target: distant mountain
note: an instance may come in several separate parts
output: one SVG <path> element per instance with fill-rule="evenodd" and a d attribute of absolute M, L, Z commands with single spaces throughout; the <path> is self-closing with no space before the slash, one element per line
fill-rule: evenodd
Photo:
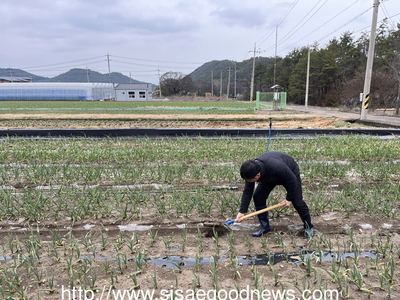
<path fill-rule="evenodd" d="M 0 68 L 0 77 L 27 77 L 31 78 L 33 82 L 85 82 L 106 83 L 110 83 L 110 74 L 102 74 L 96 71 L 75 68 L 57 76 L 51 78 L 39 76 L 35 75 L 19 69 Z M 111 83 L 142 83 L 136 80 L 117 72 L 111 72 Z"/>
<path fill-rule="evenodd" d="M 19 69 L 5 68 L 0 68 L 0 76 L 3 77 L 27 77 L 32 79 L 32 81 L 37 82 L 42 81 L 47 79 L 46 77 L 38 76 L 33 74 Z"/>
<path fill-rule="evenodd" d="M 76 68 L 70 70 L 67 72 L 59 75 L 55 77 L 46 79 L 41 81 L 52 82 L 85 82 L 108 83 L 140 83 L 140 81 L 135 80 L 128 77 L 120 73 L 114 72 L 110 74 L 102 74 L 96 71 L 89 70 Z M 111 76 L 111 81 L 110 79 Z"/>

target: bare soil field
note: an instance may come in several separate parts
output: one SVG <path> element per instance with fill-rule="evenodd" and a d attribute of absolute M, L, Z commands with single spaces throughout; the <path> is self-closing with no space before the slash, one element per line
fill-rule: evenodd
<path fill-rule="evenodd" d="M 3 244 L 0 259 L 3 267 L 12 270 L 18 255 L 30 257 L 41 274 L 39 283 L 34 275 L 22 277 L 21 284 L 26 290 L 29 299 L 106 299 L 104 295 L 108 295 L 109 299 L 136 299 L 128 295 L 140 295 L 137 299 L 146 299 L 141 293 L 153 293 L 157 299 L 348 299 L 387 299 L 387 292 L 379 286 L 380 278 L 377 255 L 377 245 L 387 243 L 389 237 L 391 245 L 400 245 L 399 231 L 400 225 L 398 218 L 390 221 L 382 220 L 366 215 L 354 215 L 349 218 L 336 211 L 313 217 L 317 236 L 309 240 L 303 238 L 302 224 L 297 216 L 280 209 L 271 220 L 273 231 L 261 238 L 252 238 L 250 233 L 258 227 L 256 218 L 251 218 L 240 225 L 224 226 L 225 219 L 219 217 L 216 211 L 214 219 L 193 216 L 176 218 L 170 217 L 160 219 L 155 211 L 146 211 L 141 218 L 128 221 L 117 217 L 77 220 L 71 225 L 71 219 L 45 220 L 36 222 L 20 219 L 0 222 L 0 234 Z M 351 266 L 355 261 L 363 277 L 363 290 L 359 290 L 350 278 L 347 293 L 338 291 L 338 285 L 331 271 L 334 264 L 346 270 L 346 265 Z M 29 252 L 29 243 L 37 242 L 36 235 L 40 238 L 40 258 L 36 261 L 34 252 Z M 284 293 L 287 297 L 268 298 L 266 293 Z M 392 287 L 391 295 L 396 299 L 399 292 L 397 287 Z M 5 250 L 10 243 L 14 244 L 15 252 Z M 194 298 L 193 292 L 200 296 L 206 292 L 208 298 Z M 349 279 L 354 271 L 347 266 Z M 124 292 L 126 297 L 120 298 L 115 295 Z M 349 230 L 352 230 L 353 239 L 349 238 Z M 325 249 L 320 253 L 314 249 Z M 24 299 L 16 297 L 6 299 Z"/>
<path fill-rule="evenodd" d="M 194 114 L 180 115 L 166 114 L 168 115 L 158 115 L 144 114 L 138 115 L 116 114 L 81 114 L 77 115 L 65 114 L 50 115 L 42 114 L 0 114 L 0 129 L 27 129 L 34 128 L 38 129 L 51 128 L 113 128 L 117 129 L 126 128 L 268 128 L 271 120 L 274 127 L 279 128 L 357 128 L 361 126 L 347 122 L 344 118 L 318 116 L 293 112 L 283 112 L 273 113 L 260 111 L 255 114 L 249 115 L 219 115 L 215 114 L 199 115 Z"/>
<path fill-rule="evenodd" d="M 0 221 L 0 260 L 6 277 L 18 284 L 8 285 L 8 281 L 3 281 L 0 298 L 6 290 L 15 296 L 8 299 L 154 299 L 141 293 L 154 292 L 157 299 L 376 299 L 388 299 L 390 284 L 390 298 L 399 299 L 400 293 L 397 269 L 395 281 L 382 283 L 383 263 L 377 259 L 376 253 L 383 244 L 395 245 L 395 264 L 397 266 L 400 240 L 400 219 L 383 220 L 364 213 L 347 216 L 338 210 L 312 217 L 317 233 L 313 239 L 305 240 L 299 217 L 289 208 L 276 211 L 271 220 L 272 232 L 261 238 L 251 238 L 251 232 L 257 228 L 257 218 L 252 218 L 239 225 L 228 227 L 222 225 L 228 220 L 215 211 L 212 217 L 188 216 L 160 218 L 155 210 L 145 210 L 140 218 L 125 220 L 116 211 L 114 216 L 73 220 L 67 217 L 63 219 L 33 221 L 22 219 Z M 254 115 L 150 115 L 82 114 L 78 115 L 14 114 L 2 114 L 0 118 L 0 129 L 35 128 L 269 128 L 270 120 L 275 128 L 360 128 L 360 124 L 354 124 L 342 118 L 317 116 L 290 111 L 277 113 L 261 111 Z M 44 187 L 39 181 L 34 184 L 22 180 L 9 183 L 16 194 Z M 19 283 L 13 276 L 13 270 L 26 271 L 35 265 L 40 274 L 22 275 Z M 116 182 L 110 180 L 92 183 L 101 187 L 124 185 L 129 186 L 130 182 Z M 337 277 L 330 271 L 337 265 L 341 270 L 341 278 Z M 33 243 L 39 243 L 40 255 L 35 256 Z M 240 182 L 234 196 L 240 197 L 242 186 Z M 364 282 L 357 282 L 358 271 Z M 124 292 L 126 296 L 117 298 L 116 294 Z M 197 188 L 194 183 L 184 189 Z M 277 298 L 270 294 L 286 294 Z M 221 185 L 230 186 L 230 182 L 221 182 Z M 15 265 L 19 258 L 25 262 Z M 328 291 L 338 291 L 340 286 L 341 292 L 336 294 Z M 354 269 L 352 262 L 356 262 L 358 269 Z M 325 249 L 319 252 L 314 249 Z M 192 293 L 198 293 L 196 298 Z"/>

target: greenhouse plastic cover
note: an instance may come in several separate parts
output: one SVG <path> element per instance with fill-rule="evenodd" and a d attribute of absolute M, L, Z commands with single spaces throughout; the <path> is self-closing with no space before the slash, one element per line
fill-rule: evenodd
<path fill-rule="evenodd" d="M 115 96 L 113 84 L 109 83 L 0 83 L 0 100 L 6 101 L 17 100 L 93 100 L 113 99 Z"/>

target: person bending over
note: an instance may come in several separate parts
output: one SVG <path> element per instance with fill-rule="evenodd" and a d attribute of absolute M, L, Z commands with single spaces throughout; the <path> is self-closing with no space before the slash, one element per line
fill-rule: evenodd
<path fill-rule="evenodd" d="M 262 154 L 253 160 L 248 160 L 243 163 L 240 169 L 240 175 L 245 181 L 244 191 L 241 198 L 241 202 L 239 212 L 236 217 L 235 222 L 241 222 L 240 218 L 247 213 L 250 202 L 253 197 L 255 207 L 257 211 L 267 207 L 266 201 L 271 191 L 278 185 L 283 185 L 287 193 L 285 200 L 281 201 L 287 207 L 292 204 L 298 213 L 304 225 L 304 237 L 311 238 L 314 234 L 314 227 L 312 223 L 309 209 L 307 205 L 303 200 L 302 187 L 299 168 L 297 163 L 292 157 L 285 153 L 276 151 L 270 151 Z M 255 238 L 271 231 L 268 216 L 268 212 L 265 212 L 257 215 L 261 226 L 260 229 L 252 234 Z"/>

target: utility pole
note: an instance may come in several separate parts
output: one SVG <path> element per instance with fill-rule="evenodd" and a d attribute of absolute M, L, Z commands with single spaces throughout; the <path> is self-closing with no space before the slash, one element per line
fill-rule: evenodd
<path fill-rule="evenodd" d="M 159 81 L 159 95 L 161 99 L 162 96 L 161 81 L 160 71 L 159 67 L 158 69 L 158 73 Z"/>
<path fill-rule="evenodd" d="M 277 52 L 278 36 L 278 24 L 276 27 L 276 37 L 275 50 L 275 54 L 274 71 L 274 87 L 276 84 L 276 75 L 277 59 Z"/>
<path fill-rule="evenodd" d="M 251 80 L 251 84 L 250 97 L 250 101 L 253 101 L 254 100 L 253 96 L 254 92 L 254 84 L 255 68 L 255 61 L 256 47 L 256 43 L 254 44 L 253 59 L 253 66 Z"/>
<path fill-rule="evenodd" d="M 307 71 L 306 86 L 305 103 L 305 112 L 308 112 L 308 102 L 309 86 L 309 81 L 310 65 L 310 47 L 308 50 L 308 54 Z"/>
<path fill-rule="evenodd" d="M 228 72 L 228 77 L 227 92 L 227 98 L 229 98 L 229 94 L 230 84 L 230 77 L 231 67 L 229 67 Z"/>
<path fill-rule="evenodd" d="M 109 82 L 112 83 L 111 75 L 110 68 L 110 58 L 108 52 L 107 54 L 108 68 L 109 78 Z"/>
<path fill-rule="evenodd" d="M 237 96 L 237 84 L 236 69 L 236 60 L 234 63 L 234 96 L 235 100 Z"/>
<path fill-rule="evenodd" d="M 362 99 L 363 99 L 361 110 L 361 114 L 360 119 L 363 120 L 367 119 L 367 115 L 369 107 L 370 97 L 370 91 L 372 74 L 372 70 L 375 50 L 375 45 L 376 31 L 378 14 L 378 10 L 380 2 L 379 0 L 374 0 L 373 9 L 373 15 L 371 29 L 367 61 L 365 78 L 364 85 L 363 95 Z"/>
<path fill-rule="evenodd" d="M 11 82 L 13 82 L 13 77 L 12 70 L 10 67 L 9 70 Z"/>
<path fill-rule="evenodd" d="M 213 71 L 211 71 L 211 96 L 213 97 L 214 96 L 213 87 Z"/>
<path fill-rule="evenodd" d="M 86 66 L 86 74 L 88 84 L 90 82 L 89 78 L 89 75 L 87 65 Z"/>
<path fill-rule="evenodd" d="M 222 71 L 221 69 L 221 73 L 220 86 L 220 97 L 222 97 Z"/>

